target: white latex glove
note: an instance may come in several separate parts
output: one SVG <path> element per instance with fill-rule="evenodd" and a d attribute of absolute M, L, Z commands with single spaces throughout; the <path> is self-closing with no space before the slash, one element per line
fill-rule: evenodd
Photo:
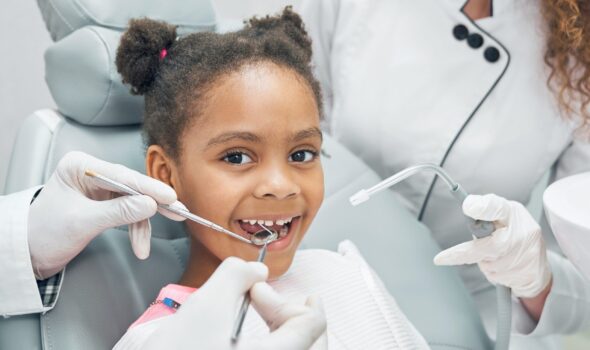
<path fill-rule="evenodd" d="M 457 245 L 439 253 L 434 259 L 435 265 L 454 265 L 478 263 L 479 268 L 490 282 L 510 287 L 515 296 L 523 298 L 529 298 L 537 296 L 551 282 L 551 271 L 547 259 L 545 246 L 540 227 L 523 205 L 514 201 L 509 201 L 493 194 L 483 195 L 469 195 L 463 203 L 463 210 L 464 214 L 475 219 L 490 221 L 494 222 L 496 229 L 490 236 Z"/>
<path fill-rule="evenodd" d="M 186 300 L 176 313 L 167 317 L 142 346 L 146 349 L 237 349 L 241 350 L 290 349 L 309 349 L 326 330 L 326 320 L 319 298 L 309 298 L 305 305 L 286 303 L 268 284 L 264 283 L 268 275 L 268 269 L 264 264 L 256 262 L 246 262 L 238 258 L 230 257 L 224 261 L 206 283 Z M 271 333 L 264 338 L 250 339 L 242 333 L 236 345 L 232 345 L 230 338 L 237 312 L 243 296 L 251 287 L 252 304 L 270 327 Z"/>
<path fill-rule="evenodd" d="M 261 339 L 257 342 L 250 341 L 244 348 L 251 349 L 290 349 L 294 350 L 311 348 L 315 350 L 327 349 L 326 322 L 325 314 L 319 296 L 308 297 L 304 305 L 291 303 L 275 292 L 273 288 L 266 283 L 256 283 L 250 291 L 252 299 L 252 304 L 259 314 L 266 322 L 272 333 L 265 339 Z"/>
<path fill-rule="evenodd" d="M 103 161 L 81 152 L 70 152 L 63 157 L 51 177 L 30 207 L 28 223 L 28 242 L 34 271 L 37 278 L 42 279 L 49 277 L 60 271 L 68 263 L 95 237 L 106 229 L 129 224 L 129 233 L 133 250 L 137 258 L 144 259 L 149 256 L 151 231 L 149 220 L 157 211 L 157 203 L 168 204 L 177 203 L 175 191 L 164 183 L 122 166 Z M 87 168 L 135 189 L 146 195 L 138 196 L 122 196 L 95 179 L 84 174 Z M 174 220 L 184 219 L 162 209 L 161 213 Z"/>

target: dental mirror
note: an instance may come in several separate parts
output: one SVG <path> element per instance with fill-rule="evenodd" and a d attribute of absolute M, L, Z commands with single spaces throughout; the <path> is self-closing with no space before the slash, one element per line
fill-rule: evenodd
<path fill-rule="evenodd" d="M 251 242 L 255 245 L 260 246 L 270 243 L 274 241 L 278 238 L 278 234 L 276 231 L 269 229 L 264 226 L 261 225 L 263 229 L 253 234 L 251 238 Z"/>

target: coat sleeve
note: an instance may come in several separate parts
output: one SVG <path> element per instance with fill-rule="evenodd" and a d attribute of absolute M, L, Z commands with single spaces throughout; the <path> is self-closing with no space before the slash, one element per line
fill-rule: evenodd
<path fill-rule="evenodd" d="M 48 310 L 43 305 L 36 280 L 34 275 L 28 246 L 27 233 L 29 206 L 34 195 L 41 187 L 37 187 L 0 198 L 0 263 L 2 279 L 0 286 L 0 315 L 7 316 L 43 312 Z"/>
<path fill-rule="evenodd" d="M 323 96 L 324 119 L 323 123 L 324 129 L 329 131 L 333 99 L 332 68 L 331 60 L 333 39 L 337 29 L 340 4 L 340 0 L 304 0 L 299 10 L 304 21 L 306 29 L 312 40 L 312 62 L 315 76 L 318 80 L 320 84 Z"/>
<path fill-rule="evenodd" d="M 534 337 L 555 334 L 570 334 L 589 327 L 590 321 L 588 315 L 590 311 L 590 285 L 571 262 L 556 252 L 549 251 L 548 259 L 553 273 L 553 285 L 545 303 L 539 322 L 533 321 L 519 302 L 515 300 L 514 319 L 514 329 L 516 333 Z"/>
<path fill-rule="evenodd" d="M 522 306 L 517 304 L 514 311 L 515 320 L 514 325 L 517 333 L 533 336 L 542 336 L 552 334 L 562 334 L 571 333 L 590 328 L 590 284 L 569 260 L 562 254 L 543 213 L 541 221 L 544 236 L 550 249 L 548 256 L 553 276 L 553 284 L 543 309 L 539 323 L 532 321 Z M 590 143 L 580 140 L 574 140 L 562 154 L 555 165 L 554 171 L 549 181 L 550 183 L 567 176 L 590 171 Z"/>

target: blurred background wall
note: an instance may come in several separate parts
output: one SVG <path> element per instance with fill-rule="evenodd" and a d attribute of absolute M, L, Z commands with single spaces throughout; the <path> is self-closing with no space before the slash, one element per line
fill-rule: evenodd
<path fill-rule="evenodd" d="M 55 106 L 44 81 L 44 69 L 43 54 L 47 47 L 51 44 L 51 40 L 43 22 L 35 0 L 2 0 L 3 4 L 0 13 L 0 193 L 3 193 L 7 165 L 9 161 L 13 142 L 22 120 L 34 111 L 41 108 L 51 108 Z M 219 18 L 239 20 L 255 15 L 263 15 L 276 12 L 286 5 L 290 4 L 297 6 L 300 1 L 272 0 L 213 0 Z"/>

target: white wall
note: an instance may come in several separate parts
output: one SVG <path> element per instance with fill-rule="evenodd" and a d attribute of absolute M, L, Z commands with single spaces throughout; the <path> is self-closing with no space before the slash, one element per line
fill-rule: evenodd
<path fill-rule="evenodd" d="M 46 30 L 35 0 L 3 0 L 0 16 L 0 193 L 3 193 L 6 171 L 16 133 L 23 119 L 37 109 L 55 106 L 44 81 L 44 69 L 43 54 L 46 48 L 51 44 L 51 40 Z M 233 19 L 239 20 L 254 15 L 263 15 L 276 12 L 288 4 L 298 4 L 299 0 L 294 1 L 276 0 L 213 0 L 220 18 Z"/>

